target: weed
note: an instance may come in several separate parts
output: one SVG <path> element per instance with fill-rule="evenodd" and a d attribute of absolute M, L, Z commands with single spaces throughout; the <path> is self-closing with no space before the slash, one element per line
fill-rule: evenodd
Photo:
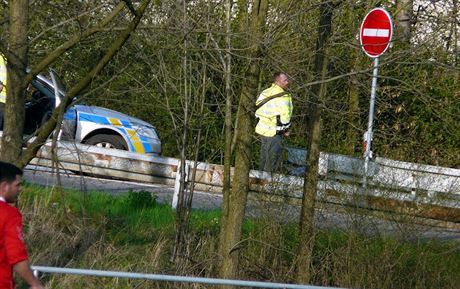
<path fill-rule="evenodd" d="M 64 198 L 55 199 L 51 189 L 25 184 L 20 202 L 26 228 L 26 240 L 31 251 L 31 260 L 34 265 L 59 266 L 133 272 L 158 273 L 212 277 L 217 265 L 217 250 L 219 239 L 220 211 L 192 211 L 184 259 L 181 264 L 171 263 L 170 256 L 174 243 L 175 211 L 166 205 L 158 204 L 154 195 L 148 192 L 130 192 L 125 195 L 115 196 L 94 192 L 87 194 L 82 198 L 81 192 L 69 190 L 63 194 Z M 460 280 L 460 252 L 458 243 L 430 241 L 409 241 L 395 237 L 387 237 L 377 234 L 369 236 L 353 229 L 340 230 L 322 229 L 317 232 L 313 256 L 313 282 L 318 285 L 354 288 L 459 288 Z M 294 282 L 293 275 L 298 241 L 298 228 L 296 224 L 281 223 L 268 219 L 248 219 L 244 223 L 242 241 L 238 244 L 241 251 L 240 274 L 238 278 L 279 282 Z M 194 284 L 180 285 L 170 283 L 110 278 L 101 278 L 64 275 L 45 275 L 44 280 L 50 288 L 167 288 L 208 288 L 203 285 Z M 21 282 L 19 288 L 27 288 Z"/>
<path fill-rule="evenodd" d="M 157 204 L 157 196 L 152 193 L 148 191 L 140 190 L 142 191 L 132 191 L 132 190 L 128 192 L 128 195 L 125 200 L 127 205 L 133 208 L 152 208 L 156 206 Z"/>

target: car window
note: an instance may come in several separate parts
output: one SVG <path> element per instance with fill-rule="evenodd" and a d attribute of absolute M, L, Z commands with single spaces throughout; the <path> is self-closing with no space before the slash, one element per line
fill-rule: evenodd
<path fill-rule="evenodd" d="M 42 81 L 38 79 L 34 79 L 32 82 L 32 86 L 38 90 L 49 98 L 55 98 L 53 89 L 49 84 Z"/>

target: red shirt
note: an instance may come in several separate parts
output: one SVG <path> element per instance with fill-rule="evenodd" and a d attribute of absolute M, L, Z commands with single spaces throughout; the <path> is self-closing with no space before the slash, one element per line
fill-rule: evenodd
<path fill-rule="evenodd" d="M 7 204 L 0 200 L 0 289 L 14 289 L 13 276 L 13 265 L 17 263 L 28 259 L 27 253 L 23 238 L 22 229 L 22 217 L 18 209 Z"/>

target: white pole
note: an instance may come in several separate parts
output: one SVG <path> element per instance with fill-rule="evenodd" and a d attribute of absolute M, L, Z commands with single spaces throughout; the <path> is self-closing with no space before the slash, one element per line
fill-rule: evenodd
<path fill-rule="evenodd" d="M 172 201 L 171 205 L 173 209 L 176 209 L 177 207 L 179 195 L 180 186 L 181 172 L 181 161 L 178 161 L 177 169 L 175 177 L 174 190 Z"/>
<path fill-rule="evenodd" d="M 86 269 L 63 268 L 39 266 L 32 266 L 32 270 L 42 272 L 48 273 L 67 274 L 88 276 L 121 278 L 138 279 L 173 282 L 180 282 L 197 283 L 219 285 L 231 285 L 241 287 L 273 288 L 292 289 L 343 289 L 345 288 L 331 287 L 326 287 L 310 285 L 305 285 L 289 284 L 265 282 L 240 280 L 222 279 L 200 277 L 180 276 L 156 274 L 137 273 L 114 271 L 107 271 Z"/>

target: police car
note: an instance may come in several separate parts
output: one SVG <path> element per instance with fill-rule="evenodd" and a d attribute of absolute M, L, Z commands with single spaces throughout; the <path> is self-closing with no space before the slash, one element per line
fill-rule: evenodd
<path fill-rule="evenodd" d="M 107 148 L 126 150 L 133 152 L 147 154 L 161 154 L 161 142 L 155 127 L 148 123 L 137 118 L 115 111 L 101 107 L 77 104 L 68 108 L 64 115 L 62 126 L 59 136 L 61 140 L 72 141 Z M 65 90 L 63 83 L 56 72 L 50 68 L 50 78 L 40 74 L 32 81 L 32 100 L 26 103 L 26 111 L 25 134 L 31 134 L 48 119 L 64 98 Z"/>

